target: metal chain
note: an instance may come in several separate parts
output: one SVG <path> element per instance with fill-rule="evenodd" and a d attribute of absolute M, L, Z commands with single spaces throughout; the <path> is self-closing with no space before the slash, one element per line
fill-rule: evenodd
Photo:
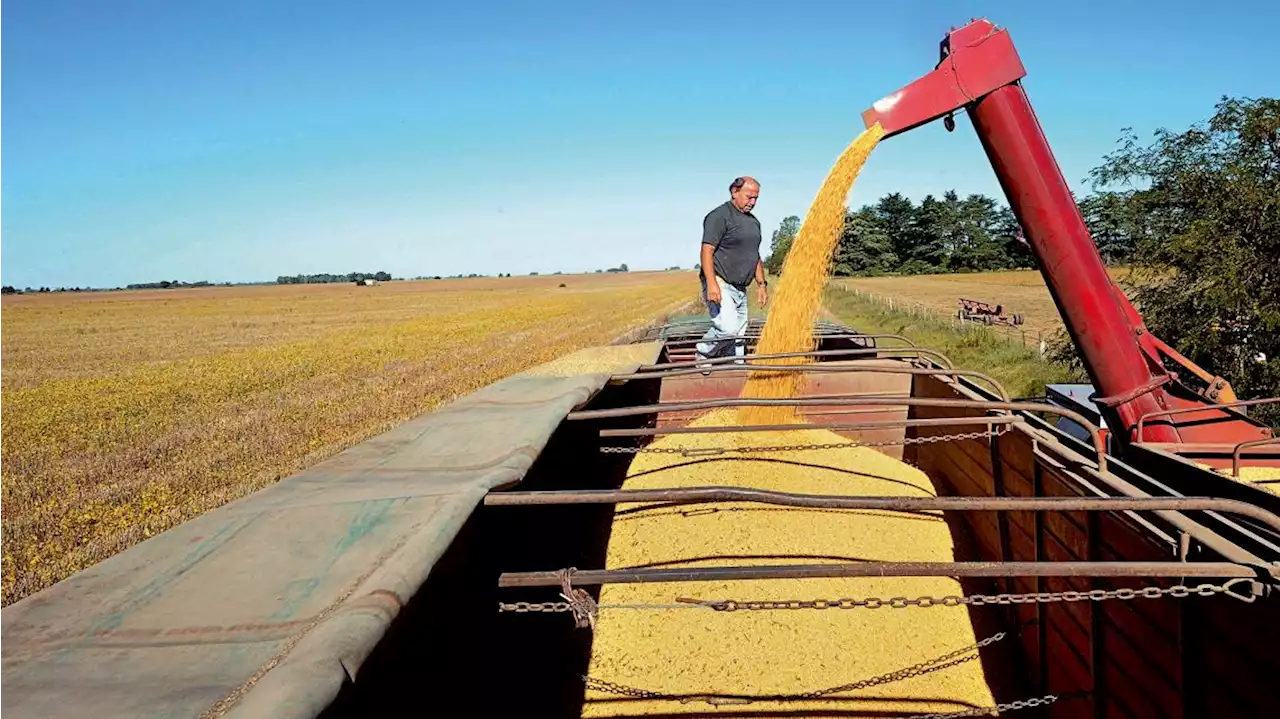
<path fill-rule="evenodd" d="M 905 719 L 958 719 L 962 717 L 985 716 L 1005 713 L 1003 712 L 1037 707 L 1054 703 L 1059 699 L 1056 695 L 1050 694 L 1042 697 L 999 704 L 991 707 L 981 707 L 949 713 L 941 713 L 909 716 Z"/>
<path fill-rule="evenodd" d="M 867 688 L 881 684 L 916 677 L 970 661 L 978 658 L 977 651 L 1005 638 L 1005 633 L 1000 632 L 974 644 L 927 661 L 877 677 L 834 687 L 812 691 L 797 695 L 799 698 L 810 699 Z"/>
<path fill-rule="evenodd" d="M 862 599 L 770 600 L 755 601 L 682 599 L 676 604 L 599 604 L 598 609 L 712 609 L 718 611 L 817 609 L 893 608 L 922 607 L 971 605 L 976 606 L 1064 602 L 1147 599 L 1167 597 L 1184 598 L 1192 595 L 1208 597 L 1223 593 L 1243 601 L 1252 601 L 1253 597 L 1232 592 L 1234 584 L 1253 582 L 1249 578 L 1235 578 L 1222 585 L 1202 584 L 1192 587 L 1181 585 L 1135 589 L 1126 588 L 1111 590 L 1071 591 L 1017 594 L 924 596 L 914 598 L 896 597 L 888 599 L 872 597 Z M 572 611 L 569 602 L 516 602 L 499 604 L 499 611 L 522 613 L 557 613 Z"/>
<path fill-rule="evenodd" d="M 590 677 L 584 677 L 587 688 L 632 698 L 651 699 L 676 698 L 683 703 L 702 701 L 712 705 L 748 704 L 755 700 L 748 698 L 708 695 L 681 697 L 673 697 L 656 692 L 631 687 Z M 1059 699 L 1056 695 L 1049 694 L 1042 697 L 1003 703 L 988 707 L 980 707 L 949 713 L 922 714 L 908 716 L 903 719 L 959 719 L 963 717 L 987 716 L 1052 704 Z"/>
<path fill-rule="evenodd" d="M 584 675 L 583 680 L 587 688 L 606 693 L 637 698 L 670 698 L 658 692 L 631 687 Z"/>
<path fill-rule="evenodd" d="M 842 685 L 800 693 L 780 695 L 739 696 L 716 693 L 677 695 L 639 688 L 602 680 L 588 676 L 582 677 L 588 688 L 607 693 L 636 698 L 677 700 L 686 703 L 701 701 L 712 704 L 745 704 L 760 701 L 783 702 L 813 700 L 829 695 L 854 691 L 924 675 L 977 659 L 979 650 L 1005 638 L 1005 633 L 1001 632 L 976 643 L 908 667 L 877 676 Z"/>
<path fill-rule="evenodd" d="M 499 603 L 499 611 L 517 613 L 557 613 L 572 612 L 572 607 L 568 601 L 552 602 L 521 602 Z M 596 609 L 626 609 L 649 610 L 682 609 L 703 609 L 708 607 L 698 604 L 683 603 L 677 604 L 649 603 L 625 604 L 606 604 L 596 604 Z"/>
<path fill-rule="evenodd" d="M 901 440 L 881 441 L 854 441 L 834 443 L 781 445 L 771 446 L 722 447 L 697 448 L 604 446 L 600 448 L 601 453 L 632 454 L 646 453 L 683 455 L 687 457 L 710 456 L 728 453 L 752 453 L 834 449 L 858 447 L 876 447 L 934 443 L 953 440 L 980 439 L 998 435 L 988 430 L 976 432 L 942 435 L 933 435 L 922 437 L 909 437 Z M 797 431 L 803 431 L 803 425 L 797 425 Z"/>
<path fill-rule="evenodd" d="M 949 595 L 941 597 L 923 596 L 914 598 L 896 597 L 889 599 L 876 598 L 856 599 L 846 598 L 827 600 L 749 601 L 727 600 L 684 600 L 720 611 L 810 609 L 894 608 L 972 605 L 976 606 L 1064 602 L 1147 599 L 1155 599 L 1167 596 L 1183 598 L 1193 595 L 1208 597 L 1225 592 L 1236 598 L 1244 597 L 1229 591 L 1239 581 L 1250 581 L 1246 578 L 1237 578 L 1222 585 L 1202 584 L 1192 587 L 1177 585 L 1169 587 L 1147 587 L 1140 589 L 1126 588 L 1111 590 L 1074 591 L 987 595 L 977 594 L 969 596 Z"/>

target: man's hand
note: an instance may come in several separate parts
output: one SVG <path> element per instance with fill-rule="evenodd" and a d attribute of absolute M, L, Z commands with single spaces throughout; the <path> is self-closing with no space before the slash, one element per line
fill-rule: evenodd
<path fill-rule="evenodd" d="M 758 258 L 755 270 L 755 280 L 757 288 L 758 303 L 762 306 L 767 305 L 768 295 L 766 278 L 762 260 Z"/>
<path fill-rule="evenodd" d="M 721 290 L 718 281 L 712 281 L 707 284 L 707 302 L 720 305 L 722 302 Z"/>

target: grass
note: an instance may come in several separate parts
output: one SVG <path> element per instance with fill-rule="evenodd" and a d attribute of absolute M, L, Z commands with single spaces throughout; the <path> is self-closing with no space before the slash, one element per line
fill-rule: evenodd
<path fill-rule="evenodd" d="M 1030 332 L 1039 331 L 1046 340 L 1064 326 L 1061 317 L 1038 269 L 993 272 L 883 277 L 843 278 L 833 281 L 834 286 L 848 287 L 901 301 L 944 317 L 955 317 L 960 297 L 1004 306 L 1006 315 L 1019 314 L 1024 318 L 1024 327 Z M 1117 282 L 1128 276 L 1128 269 L 1113 268 L 1107 271 Z"/>
<path fill-rule="evenodd" d="M 374 287 L 312 285 L 18 296 L 4 297 L 2 454 L 3 458 L 3 605 L 9 604 L 185 520 L 265 486 L 452 399 L 505 376 L 586 346 L 600 345 L 696 299 L 700 286 L 691 271 L 388 283 Z"/>
<path fill-rule="evenodd" d="M 933 348 L 948 356 L 958 368 L 977 370 L 990 375 L 1003 384 L 1013 397 L 1043 397 L 1045 384 L 1083 380 L 1065 366 L 1043 359 L 1036 348 L 1009 341 L 991 329 L 976 326 L 962 332 L 947 320 L 924 313 L 914 314 L 887 307 L 843 289 L 843 283 L 836 281 L 828 286 L 824 299 L 824 307 L 843 323 L 865 333 L 889 333 L 905 335 L 921 346 Z"/>

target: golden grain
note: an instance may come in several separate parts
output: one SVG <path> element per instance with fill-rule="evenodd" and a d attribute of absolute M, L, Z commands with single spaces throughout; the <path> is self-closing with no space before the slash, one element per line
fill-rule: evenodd
<path fill-rule="evenodd" d="M 796 694 L 888 673 L 976 643 L 977 639 L 965 607 L 908 609 L 723 613 L 693 610 L 603 610 L 595 629 L 589 674 L 598 679 L 668 693 Z M 732 502 L 684 507 L 625 505 L 615 516 L 607 553 L 607 567 L 660 566 L 664 567 L 880 561 L 955 561 L 951 536 L 941 516 L 869 511 L 811 510 Z M 723 484 L 804 493 L 931 496 L 935 491 L 924 473 L 865 447 L 749 455 L 708 460 L 661 454 L 638 455 L 623 486 L 633 489 Z M 994 702 L 980 662 L 970 661 L 932 673 L 817 700 L 757 702 L 740 708 L 744 713 L 803 712 L 805 716 L 857 715 L 872 717 L 950 711 Z M 605 585 L 600 596 L 601 603 L 671 603 L 676 596 L 771 600 L 964 594 L 957 580 L 947 578 L 848 578 Z M 626 700 L 594 689 L 587 692 L 583 716 L 702 714 L 735 709 L 660 699 Z M 734 442 L 739 446 L 842 441 L 828 431 L 796 430 L 791 432 L 673 435 L 657 440 L 655 447 L 703 448 Z M 738 421 L 731 409 L 703 415 L 695 425 L 733 425 Z"/>
<path fill-rule="evenodd" d="M 1273 493 L 1280 493 L 1280 471 L 1280 467 L 1256 466 L 1241 465 L 1238 476 L 1233 475 L 1231 467 L 1217 469 L 1201 462 L 1194 463 L 1200 468 L 1215 472 L 1236 481 L 1254 485 L 1260 488 Z"/>
<path fill-rule="evenodd" d="M 629 371 L 636 366 L 651 362 L 657 356 L 661 346 L 661 341 L 585 348 L 568 354 L 520 373 L 521 376 L 567 377 L 588 374 L 606 373 L 613 374 Z"/>
<path fill-rule="evenodd" d="M 883 130 L 877 122 L 858 136 L 842 153 L 824 181 L 785 259 L 780 280 L 756 352 L 760 354 L 799 352 L 813 349 L 812 327 L 820 307 L 822 291 L 826 284 L 834 251 L 844 226 L 845 202 L 853 183 L 870 153 L 884 135 Z M 755 398 L 786 398 L 798 395 L 803 376 L 795 373 L 753 373 L 744 387 L 743 396 Z M 749 423 L 776 424 L 794 421 L 793 407 L 753 407 L 744 409 L 744 417 Z"/>

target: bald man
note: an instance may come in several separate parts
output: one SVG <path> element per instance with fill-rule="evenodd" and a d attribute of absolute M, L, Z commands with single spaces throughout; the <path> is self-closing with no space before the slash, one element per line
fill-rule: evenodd
<path fill-rule="evenodd" d="M 748 325 L 747 288 L 753 278 L 756 282 L 758 299 L 762 306 L 767 302 L 767 284 L 759 251 L 762 239 L 760 223 L 752 213 L 760 192 L 759 183 L 752 177 L 737 177 L 729 185 L 730 199 L 704 216 L 701 252 L 701 277 L 703 293 L 713 324 L 697 346 L 697 360 L 733 353 L 741 358 L 745 353 L 744 336 Z"/>

